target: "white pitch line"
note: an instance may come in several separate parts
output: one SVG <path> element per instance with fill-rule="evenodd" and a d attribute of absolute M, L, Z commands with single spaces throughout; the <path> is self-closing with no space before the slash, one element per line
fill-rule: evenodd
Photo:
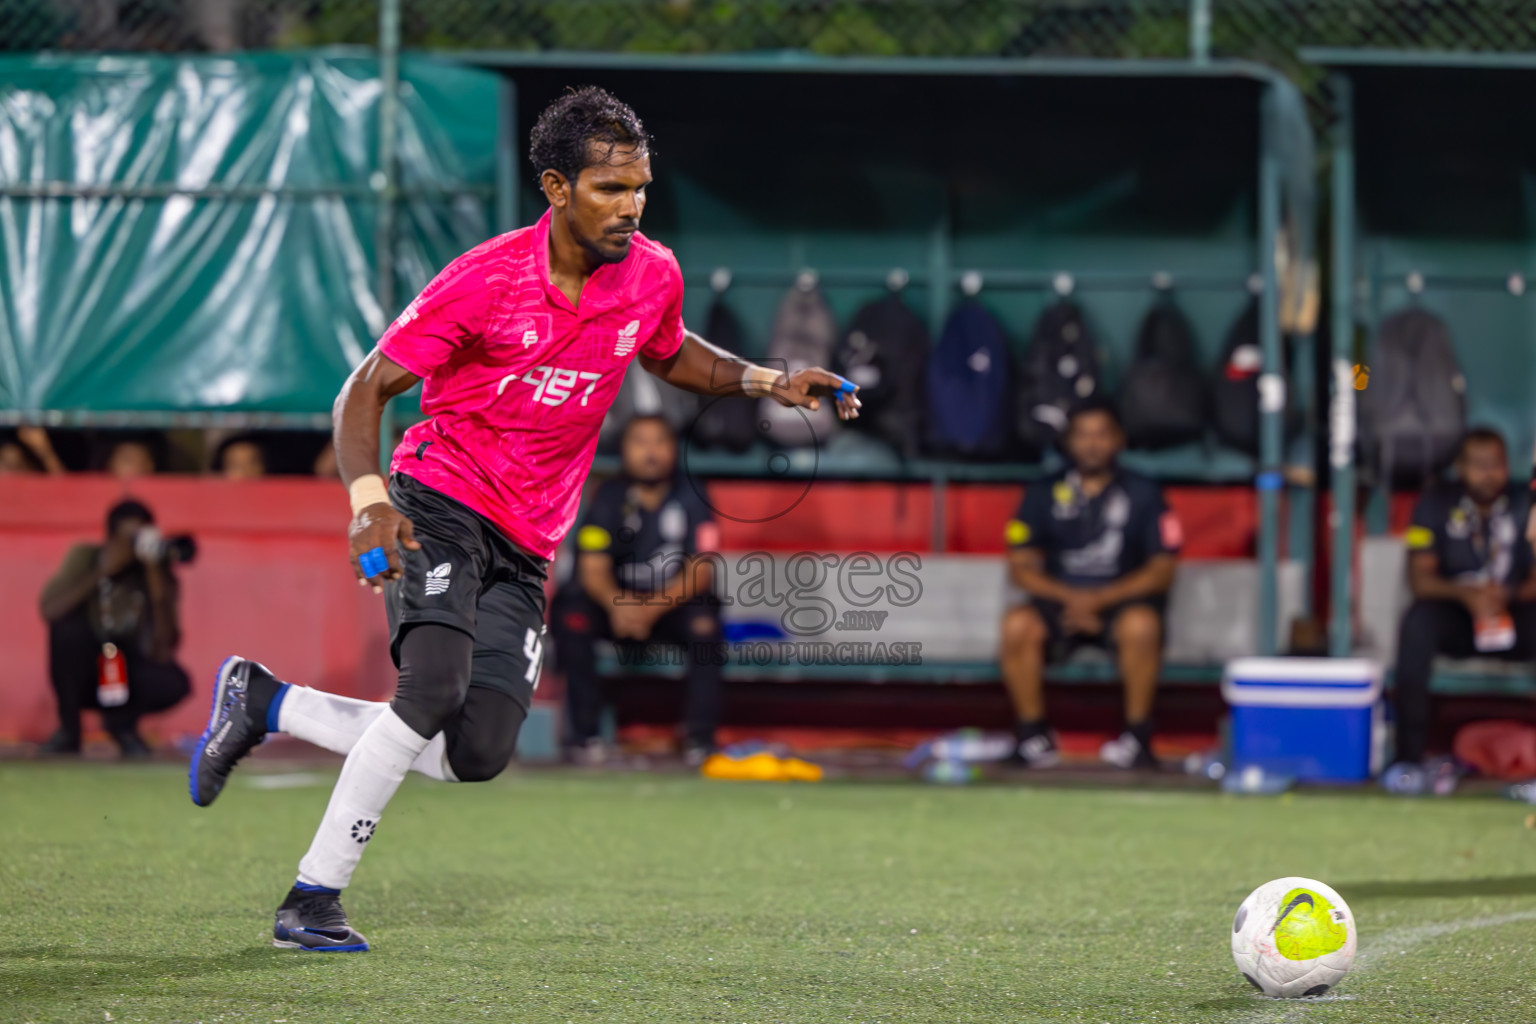
<path fill-rule="evenodd" d="M 290 773 L 250 774 L 245 776 L 245 784 L 252 788 L 267 790 L 302 788 L 319 785 L 327 778 L 316 773 L 300 772 Z"/>
<path fill-rule="evenodd" d="M 1404 954 L 1413 948 L 1433 939 L 1463 931 L 1484 929 L 1536 920 L 1536 910 L 1497 915 L 1482 916 L 1426 925 L 1397 928 L 1384 931 L 1357 954 L 1350 975 L 1366 969 L 1391 956 Z M 1253 999 L 1263 1002 L 1252 1010 L 1243 1012 L 1233 1020 L 1239 1022 L 1271 1022 L 1283 1024 L 1304 1019 L 1310 1005 L 1351 998 L 1349 993 L 1305 1000 L 1273 1000 L 1256 994 Z"/>
<path fill-rule="evenodd" d="M 1507 924 L 1536 920 L 1536 911 L 1525 911 L 1499 915 L 1484 916 L 1434 924 L 1393 929 L 1385 932 L 1357 955 L 1354 971 L 1368 967 L 1385 955 L 1399 954 L 1428 940 L 1462 931 L 1497 927 Z"/>

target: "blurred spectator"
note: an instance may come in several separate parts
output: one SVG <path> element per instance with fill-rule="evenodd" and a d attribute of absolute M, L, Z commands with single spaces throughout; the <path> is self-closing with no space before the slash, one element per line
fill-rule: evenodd
<path fill-rule="evenodd" d="M 626 425 L 621 441 L 622 474 L 598 487 L 577 529 L 577 571 L 574 579 L 556 594 L 551 620 L 559 660 L 566 674 L 570 756 L 588 763 L 601 761 L 605 753 L 598 735 L 603 693 L 595 665 L 595 643 L 599 638 L 617 641 L 638 654 L 647 642 L 682 646 L 687 670 L 684 754 L 690 764 L 700 764 L 713 749 L 719 712 L 721 667 L 724 655 L 718 602 L 711 591 L 711 563 L 704 557 L 718 547 L 718 530 L 709 509 L 691 488 L 677 486 L 677 438 L 661 416 L 637 416 Z"/>
<path fill-rule="evenodd" d="M 313 475 L 318 478 L 333 479 L 339 479 L 340 476 L 333 441 L 327 440 L 315 458 L 313 464 Z"/>
<path fill-rule="evenodd" d="M 1119 768 L 1154 767 L 1151 714 L 1160 670 L 1166 598 L 1174 579 L 1182 532 L 1157 483 L 1117 466 L 1125 435 L 1112 404 L 1092 399 L 1072 412 L 1065 439 L 1070 468 L 1029 486 L 1017 515 L 1007 525 L 1012 581 L 1029 595 L 1030 602 L 1007 611 L 1002 626 L 1002 674 L 1017 716 L 1017 759 L 1030 766 L 1047 767 L 1059 759 L 1056 742 L 1045 717 L 1043 673 L 1047 657 L 1084 643 L 1114 648 L 1124 688 L 1125 732 L 1103 746 L 1100 757 Z"/>
<path fill-rule="evenodd" d="M 128 439 L 118 441 L 112 445 L 104 463 L 104 471 L 121 480 L 130 480 L 140 477 L 154 474 L 157 470 L 157 463 L 148 441 Z"/>
<path fill-rule="evenodd" d="M 15 439 L 8 438 L 0 441 L 0 475 L 35 475 L 43 472 L 42 466 L 25 446 Z"/>
<path fill-rule="evenodd" d="M 1506 444 L 1498 431 L 1480 427 L 1466 433 L 1455 465 L 1457 482 L 1424 494 L 1415 508 L 1405 539 L 1408 549 L 1408 583 L 1414 599 L 1401 622 L 1396 665 L 1396 757 L 1399 762 L 1422 762 L 1430 725 L 1429 682 L 1435 655 L 1463 658 L 1479 655 L 1529 662 L 1536 654 L 1536 557 L 1522 531 L 1530 499 L 1510 480 Z"/>
<path fill-rule="evenodd" d="M 22 426 L 17 428 L 13 437 L 0 440 L 0 474 L 31 474 L 46 473 L 52 475 L 66 473 L 66 468 L 56 453 L 47 432 L 39 426 Z"/>
<path fill-rule="evenodd" d="M 265 453 L 259 442 L 252 436 L 244 435 L 226 439 L 216 451 L 213 469 L 227 480 L 253 480 L 263 478 L 267 472 Z"/>
<path fill-rule="evenodd" d="M 189 694 L 188 674 L 172 659 L 180 641 L 178 610 L 179 589 L 170 561 L 191 556 L 186 541 L 168 543 L 160 536 L 149 508 L 131 499 L 115 506 L 108 512 L 104 544 L 75 544 L 41 594 L 40 611 L 49 625 L 50 671 L 59 711 L 60 727 L 40 751 L 53 754 L 76 753 L 80 750 L 82 708 L 100 709 L 105 727 L 126 758 L 147 757 L 149 750 L 135 728 L 141 715 L 169 708 Z M 125 679 L 127 692 L 112 693 L 112 684 Z"/>

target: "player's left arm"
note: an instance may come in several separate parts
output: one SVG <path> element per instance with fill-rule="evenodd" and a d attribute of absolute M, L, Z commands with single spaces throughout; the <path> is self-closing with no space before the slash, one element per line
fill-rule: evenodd
<path fill-rule="evenodd" d="M 1141 567 L 1119 578 L 1095 592 L 1095 602 L 1101 610 L 1136 599 L 1165 595 L 1171 589 L 1176 571 L 1176 557 L 1169 553 L 1160 553 L 1153 556 Z"/>
<path fill-rule="evenodd" d="M 676 605 L 698 600 L 712 591 L 714 580 L 714 567 L 711 556 L 717 553 L 719 542 L 719 527 L 707 510 L 696 507 L 691 510 L 687 543 L 680 554 L 681 564 L 678 571 L 671 576 L 662 587 L 655 591 L 646 606 L 654 618 L 658 618 Z"/>
<path fill-rule="evenodd" d="M 1520 602 L 1529 602 L 1536 601 L 1536 545 L 1532 545 L 1528 537 L 1521 537 L 1517 541 L 1511 580 L 1513 584 L 1510 589 L 1510 600 Z M 1536 499 L 1531 502 L 1533 508 L 1529 514 L 1531 519 L 1536 519 Z M 1536 498 L 1535 491 L 1532 498 Z"/>
<path fill-rule="evenodd" d="M 1171 590 L 1176 572 L 1177 556 L 1183 544 L 1182 528 L 1176 514 L 1167 505 L 1160 492 L 1145 506 L 1148 514 L 1141 529 L 1140 543 L 1149 556 L 1144 564 L 1096 591 L 1093 602 L 1099 610 L 1134 600 L 1165 595 Z"/>
<path fill-rule="evenodd" d="M 151 611 L 150 660 L 159 663 L 170 662 L 180 642 L 179 607 L 177 582 L 166 565 L 158 559 L 143 560 L 145 578 Z"/>
<path fill-rule="evenodd" d="M 1528 543 L 1536 548 L 1536 455 L 1533 455 L 1533 466 L 1530 487 L 1530 497 L 1525 536 Z"/>
<path fill-rule="evenodd" d="M 1513 589 L 1512 600 L 1518 602 L 1536 602 L 1536 566 L 1533 566 L 1524 579 Z"/>
<path fill-rule="evenodd" d="M 800 406 L 818 410 L 822 399 L 833 398 L 840 419 L 856 419 L 861 403 L 857 396 L 857 386 L 836 374 L 816 366 L 789 373 L 750 363 L 686 330 L 681 344 L 669 358 L 656 358 L 642 352 L 639 358 L 646 370 L 676 387 L 699 394 L 715 396 L 772 397 L 784 406 Z"/>

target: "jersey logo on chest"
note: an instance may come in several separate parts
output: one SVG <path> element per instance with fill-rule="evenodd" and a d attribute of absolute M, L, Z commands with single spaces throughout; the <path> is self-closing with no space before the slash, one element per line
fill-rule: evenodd
<path fill-rule="evenodd" d="M 637 343 L 640 327 L 640 320 L 631 320 L 627 325 L 618 331 L 613 353 L 615 357 L 626 357 L 633 351 Z"/>

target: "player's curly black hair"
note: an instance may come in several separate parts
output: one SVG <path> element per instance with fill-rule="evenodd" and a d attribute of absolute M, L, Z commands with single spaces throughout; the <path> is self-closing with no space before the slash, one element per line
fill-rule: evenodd
<path fill-rule="evenodd" d="M 539 117 L 531 133 L 529 155 L 537 178 L 548 168 L 556 171 L 573 183 L 582 169 L 608 162 L 617 148 L 649 148 L 651 140 L 639 118 L 631 108 L 600 87 L 586 86 L 570 90 L 550 104 Z"/>

